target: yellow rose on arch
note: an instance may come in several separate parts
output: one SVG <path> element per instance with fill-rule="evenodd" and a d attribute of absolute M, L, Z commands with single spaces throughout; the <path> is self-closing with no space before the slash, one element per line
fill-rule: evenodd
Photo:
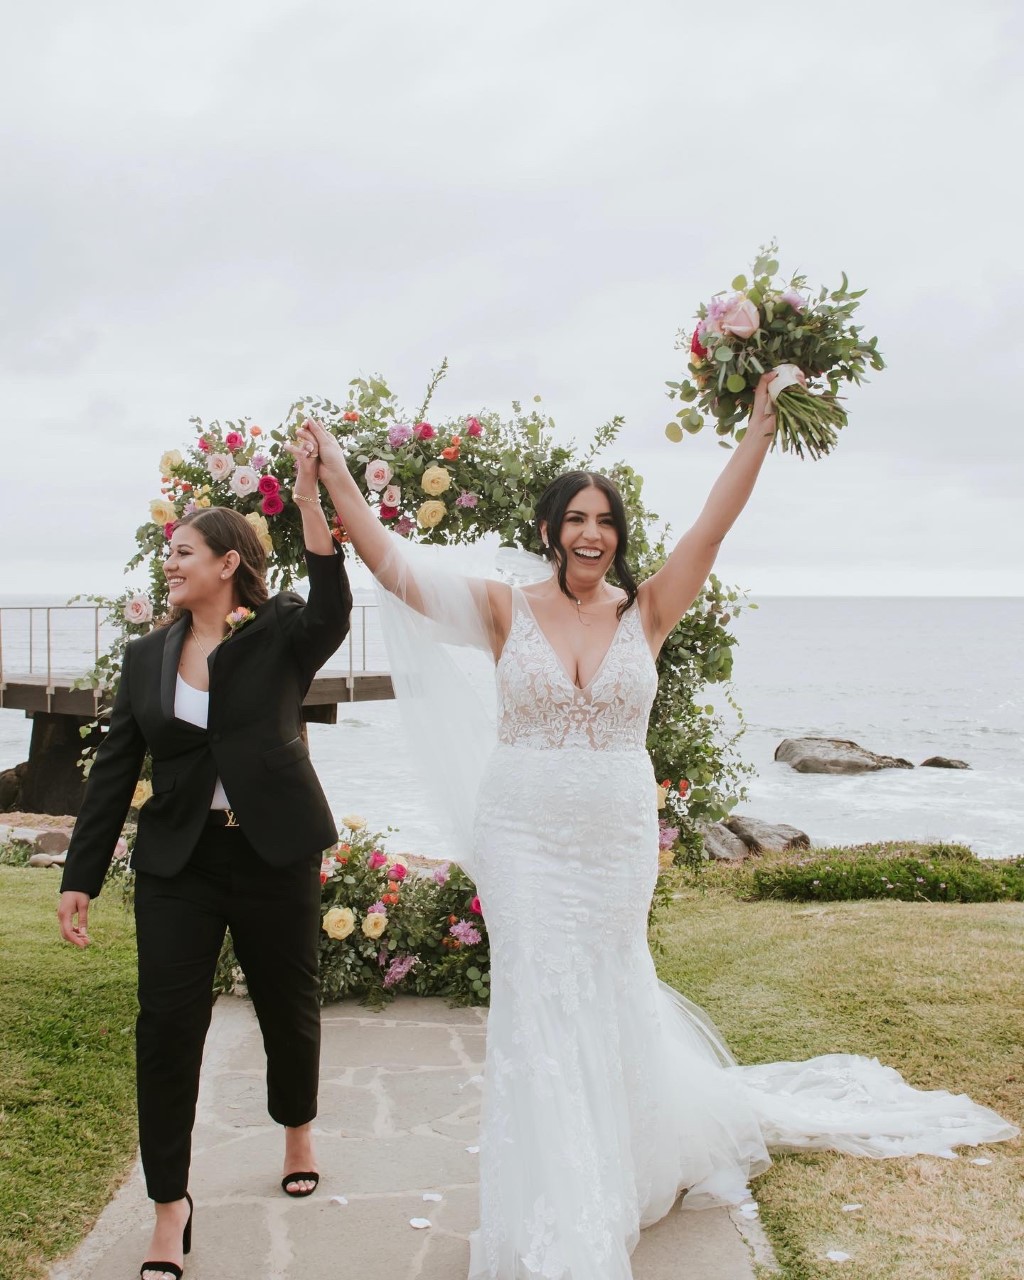
<path fill-rule="evenodd" d="M 447 512 L 445 504 L 441 500 L 434 499 L 423 502 L 417 511 L 417 522 L 420 527 L 427 529 L 435 527 L 443 520 Z"/>
<path fill-rule="evenodd" d="M 173 502 L 163 498 L 159 498 L 150 501 L 150 512 L 152 520 L 159 525 L 164 525 L 175 522 L 178 518 L 178 512 Z"/>
<path fill-rule="evenodd" d="M 451 485 L 451 473 L 445 468 L 434 464 L 425 470 L 422 477 L 421 484 L 423 491 L 434 497 L 448 490 Z"/>

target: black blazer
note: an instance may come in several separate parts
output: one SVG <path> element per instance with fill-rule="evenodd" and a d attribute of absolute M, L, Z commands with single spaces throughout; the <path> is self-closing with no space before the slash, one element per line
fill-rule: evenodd
<path fill-rule="evenodd" d="M 337 829 L 302 736 L 301 704 L 315 674 L 342 642 L 349 629 L 352 598 L 340 548 L 334 555 L 306 554 L 310 586 L 308 602 L 292 592 L 279 593 L 260 606 L 253 619 L 228 636 L 211 654 L 208 729 L 174 718 L 174 699 L 179 660 L 189 623 L 188 616 L 128 644 L 108 730 L 97 752 L 66 857 L 62 888 L 98 896 L 126 817 L 147 749 L 151 753 L 153 796 L 140 810 L 132 867 L 167 878 L 179 872 L 193 852 L 205 824 L 218 775 L 238 821 L 253 848 L 267 862 L 278 867 L 321 852 L 337 841 Z"/>

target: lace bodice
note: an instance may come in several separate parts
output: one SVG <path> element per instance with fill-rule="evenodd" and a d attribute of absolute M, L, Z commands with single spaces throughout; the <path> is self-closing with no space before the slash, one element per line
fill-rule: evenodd
<path fill-rule="evenodd" d="M 538 624 L 522 592 L 515 590 L 512 626 L 496 667 L 499 740 L 505 744 L 547 749 L 582 748 L 597 750 L 644 750 L 649 716 L 657 686 L 657 673 L 644 632 L 639 609 L 635 604 L 624 613 L 600 666 L 584 689 L 574 684 Z"/>

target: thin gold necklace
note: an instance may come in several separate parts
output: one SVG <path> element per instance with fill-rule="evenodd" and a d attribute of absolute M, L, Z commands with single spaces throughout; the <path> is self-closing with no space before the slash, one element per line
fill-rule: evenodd
<path fill-rule="evenodd" d="M 206 659 L 208 660 L 210 656 L 210 651 L 207 651 L 200 640 L 195 630 L 194 625 L 190 622 L 189 626 L 192 636 Z M 223 635 L 214 647 L 218 646 L 224 638 Z"/>

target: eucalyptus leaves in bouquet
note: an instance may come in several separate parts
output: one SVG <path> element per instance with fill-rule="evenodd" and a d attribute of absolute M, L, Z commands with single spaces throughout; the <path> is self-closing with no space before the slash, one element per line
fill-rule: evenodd
<path fill-rule="evenodd" d="M 817 459 L 831 452 L 848 417 L 838 395 L 843 383 L 861 384 L 867 369 L 881 370 L 885 365 L 874 337 L 866 338 L 852 319 L 866 290 L 851 291 L 845 271 L 838 289 L 810 292 L 805 275 L 795 274 L 787 281 L 778 276 L 777 244 L 763 246 L 748 276 L 738 275 L 730 288 L 698 306 L 696 329 L 680 333 L 677 347 L 689 349 L 688 376 L 681 382 L 668 382 L 669 397 L 685 402 L 665 433 L 674 442 L 701 430 L 710 416 L 724 447 L 731 447 L 727 437 L 742 440 L 758 382 L 765 371 L 777 373 L 768 390 L 775 404 L 775 442 L 784 451 Z"/>

